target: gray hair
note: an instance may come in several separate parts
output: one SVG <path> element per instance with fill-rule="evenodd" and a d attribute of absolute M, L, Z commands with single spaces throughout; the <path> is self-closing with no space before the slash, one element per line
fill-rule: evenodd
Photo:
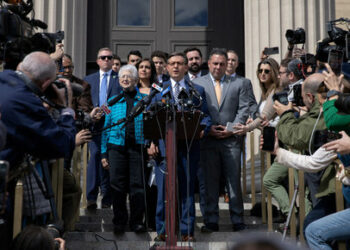
<path fill-rule="evenodd" d="M 138 78 L 138 73 L 137 69 L 134 65 L 129 64 L 122 66 L 120 69 L 118 75 L 120 79 L 124 71 L 126 71 L 130 72 L 134 80 L 135 79 L 137 82 Z"/>
<path fill-rule="evenodd" d="M 26 72 L 30 74 L 30 78 L 35 82 L 43 82 L 50 79 L 54 79 L 56 76 L 56 65 L 54 61 L 49 57 L 49 55 L 43 52 L 32 52 L 25 57 L 21 63 L 19 67 L 19 70 Z"/>

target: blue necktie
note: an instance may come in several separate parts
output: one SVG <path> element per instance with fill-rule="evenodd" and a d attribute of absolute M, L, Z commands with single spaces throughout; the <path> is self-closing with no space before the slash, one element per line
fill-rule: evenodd
<path fill-rule="evenodd" d="M 107 99 L 107 79 L 108 73 L 104 73 L 103 76 L 101 83 L 99 97 L 99 106 L 101 106 L 106 103 Z"/>

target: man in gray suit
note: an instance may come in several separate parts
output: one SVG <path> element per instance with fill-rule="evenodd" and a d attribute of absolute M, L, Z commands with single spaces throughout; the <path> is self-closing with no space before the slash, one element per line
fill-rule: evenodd
<path fill-rule="evenodd" d="M 258 111 L 258 107 L 255 96 L 253 90 L 252 85 L 250 80 L 241 76 L 236 73 L 236 70 L 239 65 L 239 58 L 237 54 L 234 50 L 229 50 L 227 51 L 228 61 L 226 71 L 226 75 L 228 75 L 234 78 L 237 77 L 237 78 L 241 78 L 244 82 L 245 85 L 247 85 L 247 89 L 249 97 L 249 116 L 254 120 L 256 117 Z"/>
<path fill-rule="evenodd" d="M 234 123 L 245 123 L 248 116 L 249 100 L 247 92 L 247 88 L 242 79 L 225 75 L 225 71 L 227 66 L 227 55 L 225 50 L 221 49 L 213 49 L 209 57 L 208 64 L 210 73 L 193 81 L 195 83 L 205 88 L 207 102 L 209 113 L 212 119 L 212 126 L 208 137 L 204 138 L 201 143 L 201 167 L 203 168 L 205 183 L 205 197 L 206 201 L 204 221 L 205 225 L 201 229 L 202 232 L 211 232 L 218 231 L 219 210 L 218 205 L 221 170 L 224 173 L 226 184 L 230 199 L 229 204 L 230 215 L 233 226 L 233 231 L 243 230 L 245 227 L 243 220 L 243 203 L 240 180 L 240 173 L 241 137 L 233 135 L 232 131 L 228 130 L 226 126 L 228 122 Z M 232 128 L 232 125 L 228 127 Z"/>

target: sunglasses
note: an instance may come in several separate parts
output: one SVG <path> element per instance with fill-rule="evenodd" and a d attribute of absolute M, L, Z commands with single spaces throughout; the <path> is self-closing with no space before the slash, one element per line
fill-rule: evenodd
<path fill-rule="evenodd" d="M 107 58 L 108 60 L 112 60 L 113 56 L 99 56 L 99 59 L 104 60 Z"/>
<path fill-rule="evenodd" d="M 263 71 L 265 74 L 269 74 L 270 72 L 270 70 L 266 69 L 259 69 L 258 72 L 260 75 Z"/>

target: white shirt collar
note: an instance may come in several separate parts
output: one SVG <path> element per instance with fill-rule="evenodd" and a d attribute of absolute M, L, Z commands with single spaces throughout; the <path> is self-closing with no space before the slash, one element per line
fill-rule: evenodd
<path fill-rule="evenodd" d="M 109 74 L 107 76 L 109 77 L 111 75 L 112 69 L 106 72 L 105 72 L 100 69 L 99 71 L 100 73 L 100 77 L 103 77 L 104 73 L 105 73 Z"/>
<path fill-rule="evenodd" d="M 214 85 L 214 87 L 216 83 L 214 78 L 210 72 L 209 75 Z M 225 76 L 225 75 L 222 75 L 224 76 L 220 79 L 220 83 L 222 86 Z"/>
<path fill-rule="evenodd" d="M 199 77 L 201 76 L 201 72 L 200 70 L 197 74 L 193 74 L 188 71 L 189 79 L 192 80 Z M 194 77 L 195 75 L 195 78 Z"/>
<path fill-rule="evenodd" d="M 182 88 L 186 88 L 184 77 L 183 79 L 179 81 L 180 87 Z M 170 79 L 172 87 L 172 89 L 174 89 L 177 82 L 173 79 L 171 77 Z"/>

